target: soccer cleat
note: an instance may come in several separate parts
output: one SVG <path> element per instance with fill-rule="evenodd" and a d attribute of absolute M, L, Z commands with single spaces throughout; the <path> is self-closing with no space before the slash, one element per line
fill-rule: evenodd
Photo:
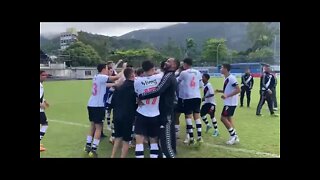
<path fill-rule="evenodd" d="M 257 116 L 262 117 L 264 115 L 260 114 L 256 114 Z"/>
<path fill-rule="evenodd" d="M 213 127 L 211 125 L 207 125 L 206 128 L 206 133 L 208 133 L 208 131 Z"/>
<path fill-rule="evenodd" d="M 86 153 L 90 153 L 91 149 L 91 147 L 87 146 L 86 147 L 85 145 L 84 150 Z"/>
<path fill-rule="evenodd" d="M 190 139 L 189 142 L 190 147 L 192 145 L 196 145 L 196 143 L 194 139 Z"/>
<path fill-rule="evenodd" d="M 240 141 L 237 135 L 235 136 L 231 136 L 230 138 L 226 143 L 226 144 L 231 145 L 236 144 L 234 143 L 239 143 Z"/>
<path fill-rule="evenodd" d="M 190 139 L 189 136 L 189 134 L 186 134 L 186 137 L 183 143 L 188 144 Z"/>
<path fill-rule="evenodd" d="M 219 136 L 219 130 L 217 129 L 215 130 L 214 131 L 212 135 L 212 136 L 216 137 Z"/>
<path fill-rule="evenodd" d="M 272 117 L 279 117 L 279 114 L 271 114 Z"/>
<path fill-rule="evenodd" d="M 240 141 L 239 137 L 237 135 L 236 142 L 237 143 L 241 142 Z"/>
<path fill-rule="evenodd" d="M 274 111 L 278 111 L 278 108 L 273 108 Z"/>
<path fill-rule="evenodd" d="M 40 147 L 40 152 L 46 151 L 46 148 L 45 148 L 41 146 Z"/>
<path fill-rule="evenodd" d="M 202 137 L 201 137 L 197 139 L 197 143 L 200 145 L 204 142 Z"/>
<path fill-rule="evenodd" d="M 98 153 L 97 155 L 96 151 L 90 151 L 89 153 L 89 157 L 92 158 L 97 158 L 98 157 Z"/>

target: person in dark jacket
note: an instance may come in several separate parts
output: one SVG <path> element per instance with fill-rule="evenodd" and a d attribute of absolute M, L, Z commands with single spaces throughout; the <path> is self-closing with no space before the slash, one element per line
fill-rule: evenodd
<path fill-rule="evenodd" d="M 175 75 L 175 71 L 179 68 L 180 64 L 179 60 L 173 58 L 169 58 L 166 62 L 164 66 L 164 74 L 159 84 L 155 90 L 147 93 L 140 94 L 139 97 L 140 100 L 152 98 L 160 96 L 159 108 L 160 112 L 160 132 L 159 136 L 161 148 L 161 150 L 167 158 L 175 158 L 176 150 L 176 142 L 175 131 L 174 124 L 175 126 L 174 117 L 174 104 L 175 94 L 177 87 L 177 81 Z"/>
<path fill-rule="evenodd" d="M 280 115 L 274 113 L 273 106 L 272 94 L 272 90 L 270 89 L 274 88 L 275 84 L 275 79 L 274 75 L 270 73 L 270 66 L 268 65 L 264 65 L 264 72 L 262 76 L 261 75 L 260 86 L 260 99 L 257 107 L 256 114 L 257 116 L 261 116 L 261 110 L 265 102 L 266 101 L 267 101 L 269 110 L 271 115 L 277 117 Z"/>
<path fill-rule="evenodd" d="M 250 71 L 248 68 L 243 76 L 242 75 L 241 81 L 242 87 L 241 85 L 240 102 L 240 107 L 243 107 L 244 94 L 246 93 L 247 99 L 247 107 L 250 107 L 251 94 L 251 90 L 253 86 L 254 82 L 252 75 L 251 76 Z"/>
<path fill-rule="evenodd" d="M 124 71 L 124 75 L 126 79 L 123 84 L 116 89 L 113 96 L 111 103 L 113 107 L 113 117 L 115 132 L 115 140 L 111 156 L 111 158 L 114 158 L 119 145 L 122 141 L 122 149 L 121 158 L 125 158 L 127 156 L 129 147 L 129 143 L 132 139 L 132 126 L 135 119 L 135 112 L 137 108 L 136 99 L 136 94 L 134 90 L 134 78 L 135 80 L 134 70 L 131 68 L 126 68 Z"/>

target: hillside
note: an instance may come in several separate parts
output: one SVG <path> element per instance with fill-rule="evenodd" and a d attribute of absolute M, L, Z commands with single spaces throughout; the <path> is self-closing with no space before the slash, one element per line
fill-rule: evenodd
<path fill-rule="evenodd" d="M 79 32 L 78 33 L 78 39 L 85 44 L 88 44 L 92 46 L 98 53 L 101 57 L 103 59 L 105 59 L 107 55 L 108 54 L 113 51 L 118 50 L 138 49 L 147 48 L 154 48 L 151 44 L 134 39 L 118 39 L 114 37 L 110 37 L 102 35 L 94 34 L 81 31 Z M 56 37 L 52 39 L 48 39 L 42 36 L 40 36 L 40 48 L 49 55 L 60 48 L 60 44 L 59 43 L 60 39 L 59 36 Z"/>
<path fill-rule="evenodd" d="M 185 38 L 193 38 L 198 45 L 199 48 L 202 48 L 203 42 L 209 38 L 223 38 L 227 40 L 227 44 L 228 48 L 235 50 L 240 51 L 246 50 L 252 46 L 247 37 L 247 22 L 218 22 L 214 23 L 194 22 L 190 22 L 192 23 L 180 24 L 169 26 L 164 28 L 158 29 L 139 30 L 128 33 L 119 37 L 121 39 L 136 39 L 147 42 L 152 44 L 156 47 L 160 47 L 167 42 L 169 37 L 170 37 L 179 44 L 183 46 L 185 45 Z M 270 26 L 274 26 L 278 23 L 271 23 Z"/>

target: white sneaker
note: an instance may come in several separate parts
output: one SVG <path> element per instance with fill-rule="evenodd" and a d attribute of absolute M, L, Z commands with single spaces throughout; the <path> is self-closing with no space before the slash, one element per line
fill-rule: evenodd
<path fill-rule="evenodd" d="M 188 144 L 190 140 L 189 134 L 186 134 L 186 138 L 183 143 Z"/>
<path fill-rule="evenodd" d="M 230 138 L 226 143 L 226 144 L 231 145 L 236 144 L 234 143 L 239 143 L 240 141 L 238 137 L 239 136 L 234 136 L 230 137 Z"/>

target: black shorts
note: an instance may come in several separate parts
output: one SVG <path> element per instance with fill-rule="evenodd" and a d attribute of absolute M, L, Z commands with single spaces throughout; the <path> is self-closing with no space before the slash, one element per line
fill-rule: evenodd
<path fill-rule="evenodd" d="M 208 103 L 204 103 L 206 104 L 202 105 L 200 113 L 201 117 L 206 116 L 204 115 L 209 114 L 213 116 L 213 117 L 210 118 L 213 118 L 214 116 L 216 108 L 214 104 Z"/>
<path fill-rule="evenodd" d="M 132 140 L 132 136 L 131 138 L 132 132 L 132 127 L 134 119 L 130 120 L 126 119 L 115 119 L 114 121 L 114 125 L 115 137 L 118 138 L 122 138 L 123 140 L 128 142 Z"/>
<path fill-rule="evenodd" d="M 87 107 L 88 111 L 89 119 L 90 122 L 95 122 L 93 123 L 99 124 L 103 123 L 105 119 L 105 107 Z"/>
<path fill-rule="evenodd" d="M 177 113 L 184 113 L 184 107 L 183 100 L 180 98 L 178 98 L 178 102 L 175 109 L 173 110 Z"/>
<path fill-rule="evenodd" d="M 184 107 L 184 111 L 185 115 L 189 115 L 195 113 L 200 113 L 201 99 L 202 98 L 193 98 L 191 99 L 187 99 L 183 100 Z"/>
<path fill-rule="evenodd" d="M 154 117 L 148 117 L 144 116 L 139 113 L 138 112 L 137 118 L 135 122 L 135 131 L 134 129 L 135 134 L 140 135 L 142 135 L 146 137 L 152 137 L 150 138 L 158 137 L 160 128 L 160 124 L 158 116 Z"/>
<path fill-rule="evenodd" d="M 222 116 L 229 117 L 233 116 L 236 108 L 236 106 L 229 106 L 225 105 L 223 108 L 221 115 Z"/>
<path fill-rule="evenodd" d="M 47 118 L 44 112 L 40 112 L 40 124 L 43 125 L 47 125 L 47 123 L 48 125 Z"/>

